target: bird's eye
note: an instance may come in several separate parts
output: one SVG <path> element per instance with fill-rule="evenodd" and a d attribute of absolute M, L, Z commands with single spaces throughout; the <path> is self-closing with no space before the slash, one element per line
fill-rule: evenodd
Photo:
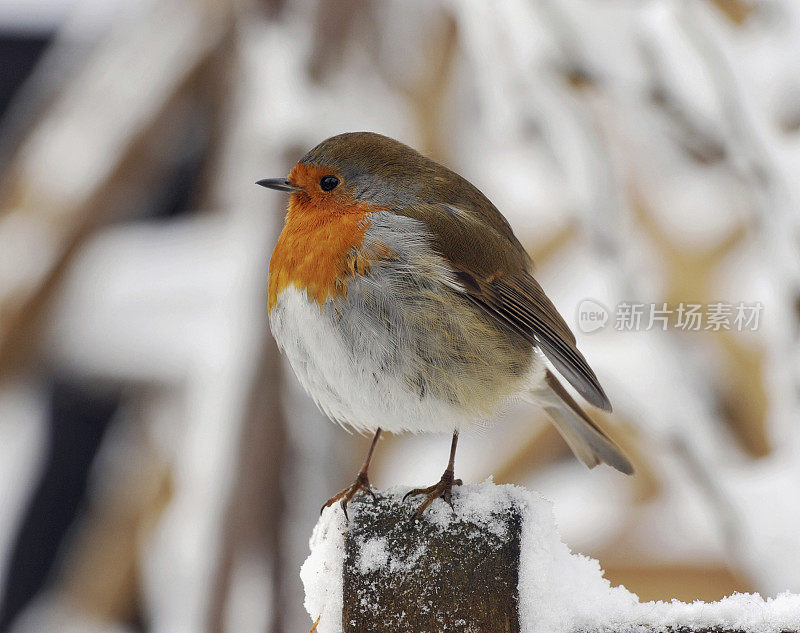
<path fill-rule="evenodd" d="M 330 191 L 335 188 L 340 183 L 339 179 L 335 176 L 329 175 L 324 177 L 320 181 L 320 186 L 323 191 Z"/>

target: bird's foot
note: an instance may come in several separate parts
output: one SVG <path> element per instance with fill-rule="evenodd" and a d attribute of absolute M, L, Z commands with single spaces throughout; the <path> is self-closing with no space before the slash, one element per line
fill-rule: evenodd
<path fill-rule="evenodd" d="M 406 494 L 403 499 L 405 501 L 409 496 L 424 495 L 425 498 L 416 511 L 414 517 L 419 518 L 422 514 L 436 499 L 441 497 L 452 507 L 452 487 L 462 485 L 462 479 L 454 479 L 454 474 L 452 470 L 446 470 L 443 474 L 439 482 L 426 488 L 413 489 Z"/>
<path fill-rule="evenodd" d="M 329 507 L 338 501 L 341 501 L 341 506 L 347 520 L 349 521 L 347 510 L 347 505 L 358 492 L 363 490 L 372 496 L 373 501 L 377 501 L 377 498 L 371 487 L 367 474 L 362 472 L 358 475 L 353 483 L 330 499 L 323 505 L 320 512 L 322 513 L 326 507 Z"/>

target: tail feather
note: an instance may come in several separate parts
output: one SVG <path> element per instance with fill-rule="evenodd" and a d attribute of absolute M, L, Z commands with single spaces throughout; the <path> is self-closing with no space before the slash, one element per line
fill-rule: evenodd
<path fill-rule="evenodd" d="M 634 468 L 619 446 L 604 433 L 588 416 L 574 400 L 553 374 L 548 369 L 543 384 L 534 392 L 535 400 L 543 408 L 575 455 L 588 467 L 592 468 L 603 461 L 624 474 L 633 474 Z"/>

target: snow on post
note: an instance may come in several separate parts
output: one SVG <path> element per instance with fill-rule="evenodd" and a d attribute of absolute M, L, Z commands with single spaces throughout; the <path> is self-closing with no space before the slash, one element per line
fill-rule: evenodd
<path fill-rule="evenodd" d="M 531 633 L 632 632 L 800 633 L 800 596 L 786 593 L 769 600 L 754 594 L 737 594 L 714 603 L 640 602 L 636 595 L 605 580 L 598 561 L 569 551 L 557 533 L 550 503 L 537 494 L 512 485 L 498 486 L 489 481 L 455 489 L 452 509 L 441 500 L 434 503 L 419 520 L 413 519 L 415 501 L 402 502 L 404 489 L 397 488 L 379 493 L 377 503 L 363 495 L 349 505 L 349 523 L 337 504 L 325 510 L 311 537 L 311 553 L 300 571 L 306 594 L 305 606 L 320 633 L 359 633 L 389 631 L 393 633 L 486 632 Z"/>

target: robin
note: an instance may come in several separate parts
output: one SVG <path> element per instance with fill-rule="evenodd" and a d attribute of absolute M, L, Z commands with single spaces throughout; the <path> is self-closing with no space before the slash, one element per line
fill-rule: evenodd
<path fill-rule="evenodd" d="M 359 490 L 372 494 L 367 471 L 381 432 L 452 432 L 449 462 L 438 484 L 410 491 L 407 496 L 423 495 L 418 516 L 439 496 L 450 502 L 452 488 L 462 482 L 454 478 L 454 460 L 460 430 L 493 417 L 513 398 L 521 397 L 541 404 L 575 455 L 591 469 L 601 461 L 628 475 L 634 469 L 620 448 L 590 419 L 550 370 L 546 361 L 592 405 L 611 412 L 611 404 L 592 369 L 576 346 L 576 338 L 532 274 L 532 261 L 497 208 L 469 181 L 400 142 L 375 133 L 361 132 L 332 136 L 308 152 L 285 178 L 259 180 L 257 184 L 290 194 L 285 223 L 270 260 L 268 308 L 272 333 L 305 389 L 330 419 L 360 432 L 375 432 L 366 459 L 353 484 L 328 501 L 326 507 L 339 500 L 344 508 Z"/>

